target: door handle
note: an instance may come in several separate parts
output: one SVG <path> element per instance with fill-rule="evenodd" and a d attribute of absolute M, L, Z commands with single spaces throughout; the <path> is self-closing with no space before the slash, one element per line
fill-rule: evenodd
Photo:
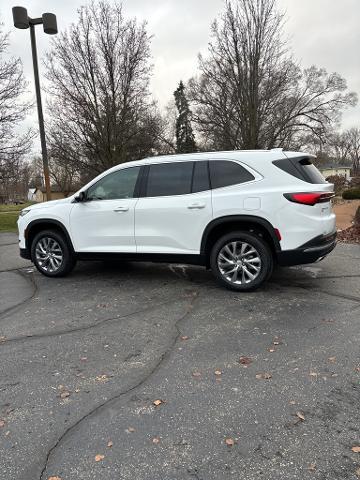
<path fill-rule="evenodd" d="M 188 205 L 187 209 L 200 209 L 205 208 L 205 203 L 195 203 Z"/>
<path fill-rule="evenodd" d="M 117 212 L 125 212 L 129 210 L 129 207 L 125 206 L 120 206 L 116 208 L 112 211 Z"/>

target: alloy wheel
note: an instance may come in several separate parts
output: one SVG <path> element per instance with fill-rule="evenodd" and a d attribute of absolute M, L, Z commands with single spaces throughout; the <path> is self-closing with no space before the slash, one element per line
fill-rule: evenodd
<path fill-rule="evenodd" d="M 64 256 L 63 251 L 60 245 L 54 238 L 48 237 L 43 237 L 36 243 L 35 254 L 37 263 L 41 269 L 46 272 L 53 273 L 59 270 L 62 265 L 64 260 Z"/>
<path fill-rule="evenodd" d="M 228 282 L 239 285 L 248 284 L 252 282 L 257 278 L 261 271 L 262 263 L 259 252 L 249 243 L 241 241 L 232 241 L 222 247 L 218 254 L 217 263 L 220 273 Z"/>

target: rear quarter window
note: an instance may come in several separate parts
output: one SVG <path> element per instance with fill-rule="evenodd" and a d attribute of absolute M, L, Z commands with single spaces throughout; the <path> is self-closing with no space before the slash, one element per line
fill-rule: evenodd
<path fill-rule="evenodd" d="M 298 158 L 286 158 L 279 160 L 274 161 L 273 164 L 280 169 L 290 175 L 308 183 L 315 184 L 320 184 L 327 183 L 323 176 L 312 162 L 310 158 L 306 157 L 300 157 Z"/>
<path fill-rule="evenodd" d="M 255 178 L 250 172 L 237 163 L 229 160 L 220 161 L 214 160 L 209 162 L 210 171 L 211 185 L 212 189 L 224 187 L 248 182 L 254 180 Z"/>

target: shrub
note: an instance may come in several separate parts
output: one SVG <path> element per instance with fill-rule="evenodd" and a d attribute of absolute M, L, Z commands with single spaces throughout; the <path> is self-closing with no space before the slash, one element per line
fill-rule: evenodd
<path fill-rule="evenodd" d="M 326 178 L 326 180 L 330 183 L 334 184 L 334 189 L 336 194 L 341 194 L 341 193 L 344 189 L 346 183 L 346 179 L 344 176 L 340 175 L 333 175 Z"/>
<path fill-rule="evenodd" d="M 355 188 L 349 189 L 344 191 L 342 195 L 343 199 L 349 200 L 356 199 L 360 199 L 360 187 Z"/>
<path fill-rule="evenodd" d="M 350 186 L 351 188 L 356 187 L 360 187 L 360 176 L 356 176 L 351 179 Z"/>

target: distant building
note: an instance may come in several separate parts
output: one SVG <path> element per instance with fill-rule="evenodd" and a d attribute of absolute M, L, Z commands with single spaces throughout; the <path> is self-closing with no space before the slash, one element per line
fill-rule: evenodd
<path fill-rule="evenodd" d="M 346 180 L 349 180 L 351 176 L 351 167 L 349 166 L 333 164 L 329 164 L 331 165 L 323 165 L 318 167 L 320 171 L 325 178 L 336 175 L 338 175 L 342 176 L 346 178 Z"/>
<path fill-rule="evenodd" d="M 28 193 L 27 197 L 28 201 L 36 201 L 35 198 L 35 194 L 37 190 L 37 188 L 33 187 L 35 188 L 30 188 L 28 189 Z"/>
<path fill-rule="evenodd" d="M 34 201 L 40 203 L 40 202 L 44 202 L 47 200 L 46 195 L 46 188 L 44 187 L 35 187 L 33 188 L 29 188 L 28 193 L 28 200 L 30 201 Z M 60 188 L 57 186 L 51 186 L 51 200 L 56 200 L 65 198 L 72 195 L 76 191 L 68 192 L 62 192 Z"/>

